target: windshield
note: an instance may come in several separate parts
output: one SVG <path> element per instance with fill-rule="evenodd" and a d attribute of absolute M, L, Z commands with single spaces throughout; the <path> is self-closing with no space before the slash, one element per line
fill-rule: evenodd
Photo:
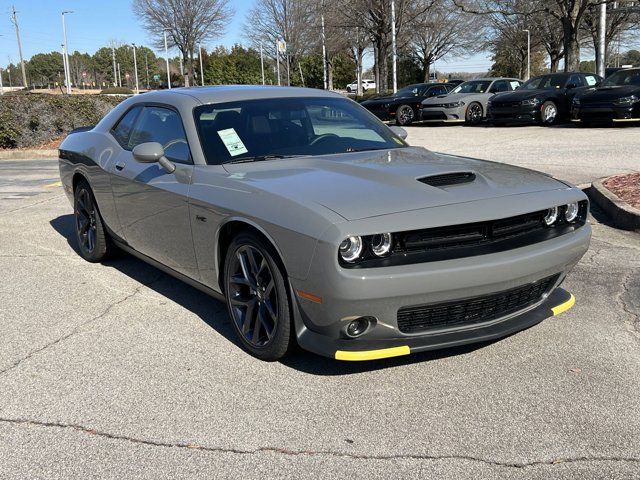
<path fill-rule="evenodd" d="M 365 109 L 351 100 L 340 98 L 314 97 L 302 98 L 270 98 L 201 106 L 194 109 L 195 120 L 207 162 L 211 164 L 217 164 L 275 156 L 280 157 L 307 155 L 319 155 L 404 147 L 408 145 Z"/>
<path fill-rule="evenodd" d="M 451 93 L 485 93 L 488 89 L 492 81 L 480 80 L 476 80 L 474 81 L 469 81 L 461 84 L 454 89 Z"/>
<path fill-rule="evenodd" d="M 400 97 L 419 96 L 422 92 L 424 90 L 424 86 L 420 84 L 416 84 L 414 85 L 410 85 L 399 90 L 393 96 Z"/>
<path fill-rule="evenodd" d="M 525 90 L 550 90 L 562 88 L 564 85 L 567 77 L 562 75 L 547 75 L 533 78 L 525 83 L 520 89 Z"/>
<path fill-rule="evenodd" d="M 625 70 L 619 71 L 613 74 L 607 78 L 603 81 L 602 86 L 618 86 L 633 85 L 640 86 L 640 70 L 635 69 L 633 70 Z"/>

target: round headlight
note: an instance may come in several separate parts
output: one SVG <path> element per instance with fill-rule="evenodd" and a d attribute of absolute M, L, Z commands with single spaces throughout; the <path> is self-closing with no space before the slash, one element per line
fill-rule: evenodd
<path fill-rule="evenodd" d="M 375 255 L 380 257 L 385 255 L 391 250 L 392 244 L 392 237 L 390 233 L 384 233 L 382 234 L 378 234 L 373 236 L 371 240 L 371 246 L 372 250 Z"/>
<path fill-rule="evenodd" d="M 579 209 L 578 203 L 577 202 L 573 202 L 566 205 L 565 208 L 564 216 L 567 222 L 571 223 L 575 221 L 578 215 Z"/>
<path fill-rule="evenodd" d="M 545 225 L 550 226 L 554 223 L 555 223 L 558 217 L 558 207 L 553 207 L 548 209 L 546 214 L 544 218 L 544 221 Z"/>
<path fill-rule="evenodd" d="M 339 253 L 342 259 L 346 262 L 353 262 L 358 259 L 363 249 L 363 244 L 361 236 L 350 236 L 341 243 L 339 247 Z"/>

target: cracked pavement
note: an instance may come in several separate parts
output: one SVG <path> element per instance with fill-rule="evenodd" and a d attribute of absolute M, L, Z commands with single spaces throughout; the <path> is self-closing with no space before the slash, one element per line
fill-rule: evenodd
<path fill-rule="evenodd" d="M 549 479 L 638 479 L 640 468 L 640 235 L 610 228 L 599 211 L 594 211 L 592 247 L 564 284 L 578 300 L 572 310 L 498 342 L 367 363 L 342 363 L 301 352 L 281 363 L 263 363 L 247 355 L 237 346 L 223 304 L 127 255 L 104 264 L 88 264 L 75 253 L 70 206 L 59 187 L 46 187 L 53 163 L 43 160 L 42 186 L 33 178 L 34 164 L 29 164 L 29 183 L 22 186 L 14 165 L 11 192 L 36 192 L 22 198 L 0 198 L 0 269 L 5 280 L 0 286 L 0 479 L 27 478 L 346 478 Z M 462 127 L 439 135 L 471 135 Z M 529 134 L 527 128 L 511 130 L 518 139 Z M 415 127 L 427 138 L 436 128 Z M 410 129 L 410 142 L 419 143 L 415 129 Z"/>

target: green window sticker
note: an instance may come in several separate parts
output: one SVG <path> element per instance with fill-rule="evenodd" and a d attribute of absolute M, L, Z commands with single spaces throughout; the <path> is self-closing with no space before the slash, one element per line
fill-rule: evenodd
<path fill-rule="evenodd" d="M 220 130 L 217 132 L 228 151 L 231 156 L 236 156 L 248 152 L 248 151 L 240 138 L 234 128 L 227 128 L 229 129 Z"/>

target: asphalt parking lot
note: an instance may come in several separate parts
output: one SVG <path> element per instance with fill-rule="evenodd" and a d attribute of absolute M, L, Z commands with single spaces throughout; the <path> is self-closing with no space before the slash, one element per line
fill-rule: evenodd
<path fill-rule="evenodd" d="M 592 247 L 563 285 L 578 300 L 571 310 L 498 342 L 367 363 L 342 363 L 301 352 L 279 363 L 265 363 L 248 356 L 237 345 L 223 304 L 127 255 L 105 264 L 87 264 L 74 252 L 72 209 L 57 183 L 57 162 L 52 160 L 0 161 L 0 326 L 0 478 L 359 478 L 638 479 L 640 473 L 640 235 L 611 228 L 599 212 L 594 210 Z M 438 151 L 508 162 L 545 171 L 578 184 L 605 175 L 640 169 L 640 129 L 507 128 L 425 127 L 410 127 L 408 141 Z"/>

